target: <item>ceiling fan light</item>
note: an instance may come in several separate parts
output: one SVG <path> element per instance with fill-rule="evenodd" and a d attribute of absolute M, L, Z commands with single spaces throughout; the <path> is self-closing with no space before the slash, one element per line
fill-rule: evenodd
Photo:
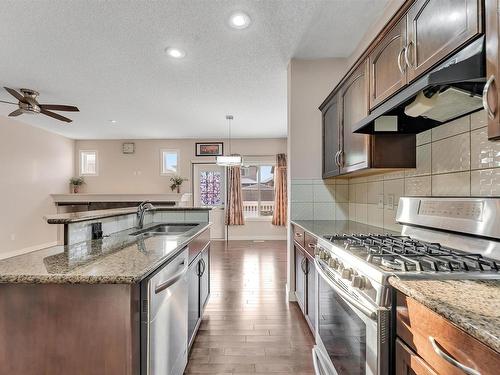
<path fill-rule="evenodd" d="M 242 159 L 241 155 L 226 155 L 224 156 L 217 156 L 216 159 L 216 164 L 220 166 L 241 166 L 242 164 Z"/>

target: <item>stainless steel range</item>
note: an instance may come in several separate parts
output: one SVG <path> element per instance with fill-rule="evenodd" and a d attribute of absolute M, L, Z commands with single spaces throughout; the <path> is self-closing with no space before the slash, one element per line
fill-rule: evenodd
<path fill-rule="evenodd" d="M 388 280 L 390 276 L 412 279 L 500 279 L 500 199 L 476 198 L 405 198 L 400 199 L 396 220 L 403 225 L 402 233 L 373 234 L 367 233 L 345 234 L 331 234 L 319 240 L 315 252 L 315 265 L 317 273 L 316 288 L 318 294 L 316 310 L 316 345 L 312 352 L 316 374 L 353 375 L 385 375 L 389 373 L 389 356 L 391 295 Z"/>

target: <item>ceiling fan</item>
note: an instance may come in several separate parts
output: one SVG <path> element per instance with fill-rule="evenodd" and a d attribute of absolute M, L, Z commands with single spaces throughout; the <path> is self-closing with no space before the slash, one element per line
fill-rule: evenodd
<path fill-rule="evenodd" d="M 19 108 L 9 114 L 8 116 L 13 117 L 23 114 L 38 114 L 40 113 L 58 120 L 69 123 L 73 121 L 66 117 L 59 115 L 51 110 L 62 111 L 79 112 L 78 108 L 74 106 L 53 104 L 39 104 L 38 100 L 39 93 L 33 90 L 21 88 L 20 93 L 11 88 L 5 87 L 3 88 L 18 100 L 17 104 Z M 0 100 L 0 102 L 10 104 L 15 104 L 17 103 Z"/>

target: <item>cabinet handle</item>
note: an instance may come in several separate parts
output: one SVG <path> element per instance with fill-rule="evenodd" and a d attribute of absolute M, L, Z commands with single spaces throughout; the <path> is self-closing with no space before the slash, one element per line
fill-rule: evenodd
<path fill-rule="evenodd" d="M 408 66 L 413 69 L 414 69 L 414 67 L 412 63 L 410 62 L 409 55 L 410 46 L 414 45 L 413 41 L 411 39 L 404 49 L 404 56 L 407 67 Z"/>
<path fill-rule="evenodd" d="M 405 52 L 407 48 L 405 45 L 400 51 L 397 58 L 397 62 L 399 70 L 402 75 L 405 73 L 405 69 L 402 65 L 401 58 L 402 60 L 403 54 Z"/>
<path fill-rule="evenodd" d="M 495 114 L 491 109 L 488 99 L 489 90 L 491 86 L 491 85 L 495 80 L 495 76 L 491 75 L 487 81 L 484 87 L 482 95 L 482 103 L 484 108 L 487 113 L 489 119 L 493 120 L 495 116 Z"/>
<path fill-rule="evenodd" d="M 308 259 L 304 258 L 303 259 L 301 262 L 301 268 L 304 274 L 308 274 L 307 273 L 305 266 L 305 263 L 307 260 Z"/>
<path fill-rule="evenodd" d="M 302 233 L 296 232 L 295 235 L 297 237 L 302 237 Z"/>
<path fill-rule="evenodd" d="M 464 365 L 458 361 L 442 350 L 437 342 L 434 337 L 430 336 L 429 335 L 429 340 L 436 354 L 443 359 L 455 367 L 458 368 L 468 375 L 482 375 L 476 370 L 471 368 Z"/>
<path fill-rule="evenodd" d="M 344 156 L 344 152 L 345 151 L 341 150 L 339 152 L 339 167 L 343 167 L 344 163 L 343 154 Z"/>
<path fill-rule="evenodd" d="M 338 167 L 339 166 L 339 162 L 338 160 L 339 152 L 341 151 L 337 151 L 335 155 L 335 163 Z"/>
<path fill-rule="evenodd" d="M 315 243 L 308 243 L 308 248 L 313 249 L 317 246 L 316 245 Z"/>

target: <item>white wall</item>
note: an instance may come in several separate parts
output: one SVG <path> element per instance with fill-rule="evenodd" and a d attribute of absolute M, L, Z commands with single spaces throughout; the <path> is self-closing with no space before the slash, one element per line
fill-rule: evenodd
<path fill-rule="evenodd" d="M 82 190 L 88 193 L 170 193 L 170 176 L 160 176 L 160 149 L 178 149 L 180 153 L 180 169 L 178 174 L 188 179 L 181 187 L 181 193 L 191 192 L 191 162 L 195 160 L 199 162 L 216 160 L 212 157 L 195 157 L 195 143 L 208 140 L 179 139 L 167 140 L 77 140 L 75 148 L 75 171 L 79 170 L 78 154 L 80 150 L 98 150 L 98 176 L 85 176 L 86 183 Z M 282 138 L 274 139 L 236 139 L 232 141 L 232 151 L 245 155 L 273 155 L 286 151 L 286 139 Z M 135 154 L 122 154 L 122 142 L 135 142 Z M 228 142 L 224 144 L 227 150 Z"/>
<path fill-rule="evenodd" d="M 56 209 L 49 194 L 69 192 L 69 179 L 73 173 L 74 141 L 68 139 L 28 125 L 16 120 L 0 117 L 0 194 L 3 198 L 2 203 L 2 213 L 0 217 L 0 258 L 6 257 L 55 244 L 57 240 L 57 229 L 55 225 L 48 225 L 43 219 L 43 215 L 56 213 Z"/>
<path fill-rule="evenodd" d="M 347 65 L 345 59 L 334 59 L 302 60 L 292 59 L 288 68 L 288 111 L 289 115 L 288 122 L 288 132 L 290 168 L 290 175 L 292 179 L 321 179 L 321 112 L 317 109 L 345 73 Z"/>

